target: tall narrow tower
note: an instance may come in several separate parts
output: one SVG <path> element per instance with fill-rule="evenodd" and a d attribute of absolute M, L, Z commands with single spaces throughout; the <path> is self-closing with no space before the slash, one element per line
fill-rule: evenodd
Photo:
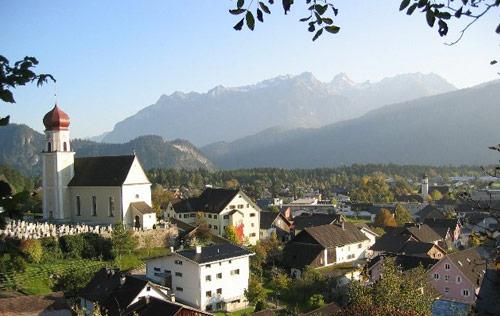
<path fill-rule="evenodd" d="M 45 147 L 42 153 L 43 163 L 43 211 L 44 219 L 61 220 L 71 220 L 71 208 L 68 184 L 74 175 L 74 152 L 70 150 L 69 125 L 70 123 L 69 116 L 60 109 L 56 104 L 53 109 L 44 116 L 43 121 L 46 136 Z"/>
<path fill-rule="evenodd" d="M 429 181 L 427 175 L 424 174 L 422 177 L 421 188 L 421 195 L 425 202 L 426 197 L 427 199 L 429 188 Z"/>

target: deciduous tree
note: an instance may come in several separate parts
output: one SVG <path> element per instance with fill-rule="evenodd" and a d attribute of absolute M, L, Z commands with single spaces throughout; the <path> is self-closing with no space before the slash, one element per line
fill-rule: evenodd
<path fill-rule="evenodd" d="M 382 208 L 381 208 L 375 218 L 375 222 L 373 223 L 377 226 L 382 227 L 396 227 L 397 225 L 396 221 L 391 213 L 388 209 Z"/>
<path fill-rule="evenodd" d="M 407 208 L 400 204 L 397 204 L 395 209 L 395 213 L 394 217 L 396 222 L 398 226 L 401 226 L 407 223 L 411 223 L 415 221 L 414 220 L 411 214 L 408 210 Z"/>

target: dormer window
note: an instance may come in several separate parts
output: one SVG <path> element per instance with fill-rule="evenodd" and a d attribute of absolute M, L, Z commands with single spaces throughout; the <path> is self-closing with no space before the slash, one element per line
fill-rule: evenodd
<path fill-rule="evenodd" d="M 67 147 L 67 143 L 65 141 L 63 144 L 63 151 L 66 151 L 64 152 L 68 151 Z"/>
<path fill-rule="evenodd" d="M 51 142 L 49 141 L 47 144 L 47 152 L 51 152 L 52 150 Z"/>

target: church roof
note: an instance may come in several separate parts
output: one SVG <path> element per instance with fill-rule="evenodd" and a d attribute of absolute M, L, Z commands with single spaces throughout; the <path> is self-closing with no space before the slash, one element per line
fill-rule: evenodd
<path fill-rule="evenodd" d="M 43 119 L 43 123 L 47 131 L 60 130 L 67 130 L 69 126 L 70 122 L 69 116 L 57 106 L 57 103 L 52 110 L 47 113 L 46 114 Z"/>
<path fill-rule="evenodd" d="M 141 202 L 132 202 L 131 205 L 133 208 L 142 214 L 155 213 L 155 210 L 145 202 L 143 201 L 139 201 Z"/>
<path fill-rule="evenodd" d="M 74 176 L 67 186 L 121 186 L 125 181 L 135 158 L 135 155 L 126 155 L 124 156 L 107 156 L 95 157 L 75 158 L 74 167 Z"/>

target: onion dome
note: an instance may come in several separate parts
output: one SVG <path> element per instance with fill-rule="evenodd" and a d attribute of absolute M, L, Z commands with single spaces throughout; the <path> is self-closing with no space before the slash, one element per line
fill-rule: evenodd
<path fill-rule="evenodd" d="M 53 109 L 46 114 L 43 119 L 43 123 L 47 131 L 67 130 L 70 124 L 70 120 L 68 115 L 59 108 L 56 103 Z"/>

